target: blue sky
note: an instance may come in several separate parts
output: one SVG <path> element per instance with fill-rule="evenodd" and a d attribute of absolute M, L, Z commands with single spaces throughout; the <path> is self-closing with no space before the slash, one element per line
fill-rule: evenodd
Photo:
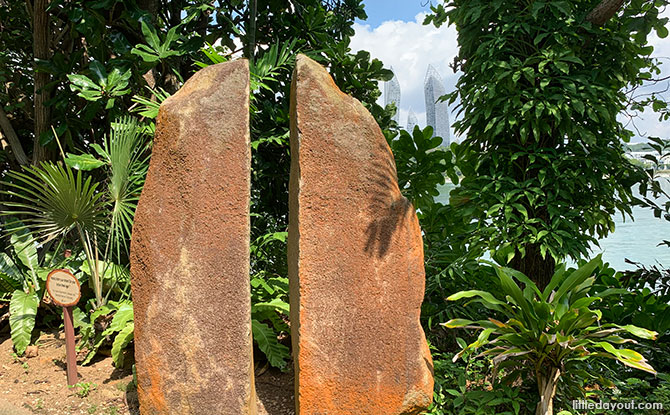
<path fill-rule="evenodd" d="M 382 23 L 386 21 L 395 20 L 411 21 L 419 13 L 423 11 L 428 12 L 429 10 L 429 0 L 364 0 L 365 9 L 368 16 L 367 20 L 361 23 L 367 24 L 373 27 L 377 27 Z M 426 6 L 422 6 L 422 3 L 428 3 Z"/>

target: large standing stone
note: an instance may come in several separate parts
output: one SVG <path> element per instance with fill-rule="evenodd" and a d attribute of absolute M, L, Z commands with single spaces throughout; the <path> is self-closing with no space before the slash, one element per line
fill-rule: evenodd
<path fill-rule="evenodd" d="M 299 56 L 293 78 L 292 102 L 289 252 L 289 265 L 292 333 L 295 364 L 297 412 L 301 415 L 382 415 L 417 414 L 431 403 L 433 390 L 432 361 L 419 319 L 425 284 L 422 235 L 414 209 L 399 191 L 393 156 L 378 125 L 361 103 L 340 91 L 324 68 L 305 56 Z"/>
<path fill-rule="evenodd" d="M 257 414 L 254 387 L 250 314 L 249 249 L 250 151 L 248 116 L 249 73 L 247 60 L 238 60 L 208 67 L 199 71 L 173 96 L 165 101 L 160 108 L 151 162 L 143 192 L 136 212 L 131 250 L 132 287 L 135 315 L 135 343 L 139 401 L 142 415 L 210 415 L 217 414 L 242 415 Z"/>

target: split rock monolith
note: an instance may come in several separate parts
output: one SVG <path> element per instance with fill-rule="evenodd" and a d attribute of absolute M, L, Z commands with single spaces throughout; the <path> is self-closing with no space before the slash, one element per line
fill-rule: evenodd
<path fill-rule="evenodd" d="M 131 265 L 135 326 L 135 349 L 139 399 L 141 415 L 255 415 L 257 411 L 254 386 L 250 310 L 249 257 L 250 144 L 249 139 L 249 71 L 247 60 L 238 60 L 207 67 L 194 74 L 175 95 L 167 99 L 160 107 L 152 156 L 146 181 L 135 216 L 131 249 Z"/>
<path fill-rule="evenodd" d="M 360 102 L 340 91 L 324 68 L 305 56 L 299 56 L 293 78 L 291 102 L 291 147 L 292 161 L 290 183 L 289 267 L 292 335 L 296 382 L 296 407 L 299 415 L 385 415 L 418 414 L 431 404 L 433 391 L 432 361 L 419 319 L 425 284 L 422 235 L 413 206 L 400 194 L 393 155 L 377 123 Z"/>

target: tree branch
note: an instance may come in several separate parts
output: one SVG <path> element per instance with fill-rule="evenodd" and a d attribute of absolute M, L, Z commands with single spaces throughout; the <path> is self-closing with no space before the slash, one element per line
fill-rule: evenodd
<path fill-rule="evenodd" d="M 25 153 L 18 137 L 14 129 L 3 108 L 0 105 L 0 127 L 3 133 L 6 137 L 10 147 L 13 155 L 17 162 L 21 165 L 26 165 L 29 161 Z"/>
<path fill-rule="evenodd" d="M 605 24 L 610 18 L 612 18 L 623 5 L 626 0 L 601 0 L 601 2 L 587 15 L 586 20 L 597 26 L 601 26 Z"/>

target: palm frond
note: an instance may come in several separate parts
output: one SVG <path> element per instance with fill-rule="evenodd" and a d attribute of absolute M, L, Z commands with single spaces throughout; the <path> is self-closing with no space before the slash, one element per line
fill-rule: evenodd
<path fill-rule="evenodd" d="M 104 205 L 103 194 L 98 191 L 98 184 L 92 182 L 90 177 L 85 178 L 82 171 L 73 171 L 69 166 L 46 162 L 36 166 L 24 167 L 22 171 L 9 171 L 6 176 L 10 179 L 2 183 L 6 189 L 0 193 L 9 197 L 3 204 L 7 207 L 0 214 L 20 217 L 24 223 L 19 226 L 8 226 L 8 230 L 15 232 L 29 227 L 38 239 L 49 240 L 69 233 L 73 228 L 78 227 L 85 231 L 94 232 L 100 229 L 104 222 Z"/>
<path fill-rule="evenodd" d="M 109 231 L 109 239 L 113 255 L 117 258 L 127 251 L 136 207 L 145 180 L 149 160 L 147 140 L 138 122 L 133 117 L 122 117 L 112 124 L 110 135 L 105 139 L 104 150 L 107 156 L 110 170 L 108 190 L 111 207 L 111 223 Z"/>

